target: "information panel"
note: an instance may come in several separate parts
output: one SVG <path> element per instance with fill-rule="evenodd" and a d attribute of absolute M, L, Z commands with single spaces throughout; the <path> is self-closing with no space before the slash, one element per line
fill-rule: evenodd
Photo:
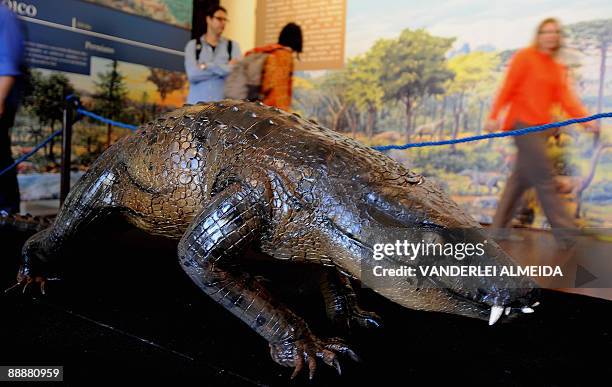
<path fill-rule="evenodd" d="M 109 7 L 76 0 L 2 0 L 2 3 L 12 9 L 25 24 L 26 32 L 26 60 L 29 66 L 82 74 L 90 74 L 91 57 L 95 56 L 175 71 L 183 71 L 183 49 L 190 36 L 190 30 L 141 16 L 125 13 Z"/>
<path fill-rule="evenodd" d="M 296 62 L 296 70 L 314 70 L 335 69 L 343 67 L 344 61 L 345 24 L 346 16 L 346 0 L 258 0 L 257 8 L 256 45 L 261 45 L 277 42 L 280 31 L 287 22 L 294 22 L 300 25 L 303 31 L 304 43 L 303 52 L 300 56 L 301 60 Z"/>

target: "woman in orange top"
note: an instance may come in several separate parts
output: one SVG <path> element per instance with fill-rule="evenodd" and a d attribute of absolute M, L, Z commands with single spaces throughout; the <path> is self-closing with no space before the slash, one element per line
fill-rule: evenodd
<path fill-rule="evenodd" d="M 288 23 L 282 30 L 279 36 L 278 44 L 268 46 L 270 53 L 264 66 L 261 89 L 263 96 L 263 103 L 287 111 L 290 109 L 292 96 L 292 78 L 294 65 L 293 52 L 302 53 L 302 32 L 300 27 L 294 23 Z"/>
<path fill-rule="evenodd" d="M 487 131 L 496 131 L 499 127 L 498 115 L 503 108 L 508 107 L 508 111 L 502 127 L 503 130 L 511 130 L 529 126 L 544 124 L 552 121 L 552 107 L 559 104 L 567 114 L 575 118 L 587 116 L 587 112 L 570 88 L 566 67 L 557 60 L 562 44 L 560 23 L 555 18 L 548 18 L 539 24 L 533 44 L 517 52 L 511 62 L 503 85 L 495 101 L 486 127 Z M 508 226 L 522 194 L 530 187 L 535 187 L 541 204 L 557 238 L 562 244 L 570 240 L 576 231 L 576 225 L 572 217 L 562 205 L 555 191 L 552 161 L 546 156 L 546 141 L 551 131 L 547 131 L 514 137 L 518 152 L 514 170 L 507 182 L 492 223 L 492 228 L 499 230 Z M 592 122 L 582 124 L 594 132 L 598 127 Z M 496 231 L 498 236 L 503 237 L 508 235 Z"/>

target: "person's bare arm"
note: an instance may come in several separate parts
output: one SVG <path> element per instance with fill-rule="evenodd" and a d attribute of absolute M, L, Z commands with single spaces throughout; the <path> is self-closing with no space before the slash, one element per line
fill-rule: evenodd
<path fill-rule="evenodd" d="M 15 77 L 11 76 L 0 76 L 0 118 L 4 112 L 6 100 L 15 82 Z"/>

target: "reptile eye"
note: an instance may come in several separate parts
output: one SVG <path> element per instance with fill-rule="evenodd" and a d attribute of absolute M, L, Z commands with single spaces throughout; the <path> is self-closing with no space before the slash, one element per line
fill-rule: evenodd
<path fill-rule="evenodd" d="M 369 216 L 377 223 L 381 225 L 400 228 L 401 227 L 407 226 L 400 221 L 401 220 L 396 219 L 390 215 L 375 207 L 369 206 L 366 211 Z"/>

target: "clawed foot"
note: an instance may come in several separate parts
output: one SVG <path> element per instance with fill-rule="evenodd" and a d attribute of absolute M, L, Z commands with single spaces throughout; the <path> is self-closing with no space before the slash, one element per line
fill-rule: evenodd
<path fill-rule="evenodd" d="M 324 363 L 336 369 L 339 375 L 341 373 L 341 369 L 337 354 L 343 354 L 347 355 L 353 360 L 359 362 L 360 360 L 353 350 L 348 347 L 342 340 L 337 338 L 325 339 L 320 339 L 309 333 L 307 338 L 302 339 L 291 342 L 275 343 L 270 343 L 270 350 L 273 360 L 279 364 L 288 367 L 294 367 L 294 371 L 291 376 L 291 379 L 295 378 L 303 368 L 306 363 L 308 366 L 310 380 L 314 377 L 317 366 L 316 358 L 322 359 Z"/>
<path fill-rule="evenodd" d="M 5 293 L 7 293 L 14 289 L 22 288 L 22 293 L 26 293 L 30 285 L 34 284 L 33 288 L 39 287 L 41 294 L 44 295 L 46 294 L 47 283 L 49 280 L 47 277 L 38 275 L 30 275 L 28 269 L 24 266 L 22 266 L 19 271 L 17 277 L 17 283 L 5 290 Z"/>
<path fill-rule="evenodd" d="M 46 251 L 44 248 L 44 242 L 47 240 L 48 228 L 34 235 L 27 240 L 22 250 L 22 263 L 17 274 L 17 283 L 5 290 L 5 294 L 14 289 L 22 289 L 23 293 L 33 288 L 39 288 L 41 294 L 45 295 L 47 291 L 47 285 L 49 281 L 56 280 L 58 278 L 50 278 L 47 274 L 53 272 L 52 267 L 43 257 L 47 256 Z"/>

